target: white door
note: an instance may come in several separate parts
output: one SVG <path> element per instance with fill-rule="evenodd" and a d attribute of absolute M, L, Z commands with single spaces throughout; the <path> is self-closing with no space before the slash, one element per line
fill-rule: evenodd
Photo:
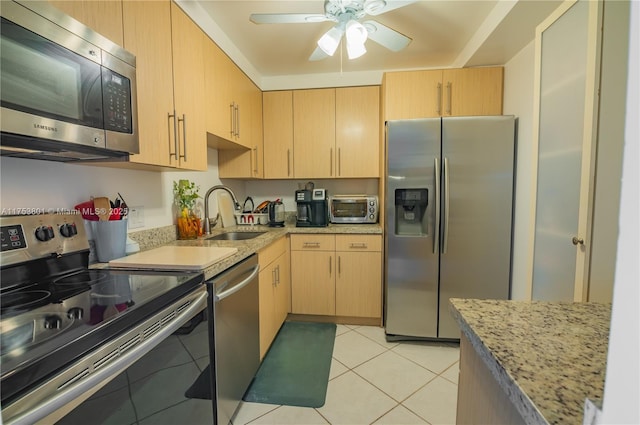
<path fill-rule="evenodd" d="M 531 271 L 532 279 L 531 295 L 533 300 L 584 301 L 587 295 L 594 165 L 597 130 L 597 96 L 601 39 L 602 1 L 579 0 L 564 2 L 536 31 L 536 71 L 534 101 L 534 143 L 538 143 L 536 163 L 536 190 L 534 194 L 535 216 Z"/>

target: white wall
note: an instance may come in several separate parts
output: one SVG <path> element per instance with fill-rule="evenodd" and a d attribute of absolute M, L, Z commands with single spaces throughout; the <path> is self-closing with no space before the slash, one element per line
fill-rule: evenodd
<path fill-rule="evenodd" d="M 595 202 L 593 215 L 592 242 L 588 295 L 588 301 L 611 302 L 612 298 L 614 274 L 616 262 L 620 190 L 625 124 L 625 106 L 627 71 L 628 30 L 629 3 L 620 1 L 605 2 L 604 17 L 604 28 L 602 57 L 600 109 L 598 137 L 597 164 L 595 186 Z"/>
<path fill-rule="evenodd" d="M 123 196 L 130 207 L 143 206 L 145 226 L 137 230 L 166 226 L 174 223 L 175 213 L 172 208 L 173 198 L 172 181 L 185 178 L 193 181 L 200 186 L 200 193 L 202 197 L 209 187 L 221 183 L 218 175 L 216 150 L 208 149 L 208 170 L 204 172 L 176 171 L 143 171 L 22 159 L 4 157 L 0 158 L 0 204 L 3 214 L 10 213 L 12 208 L 36 208 L 45 209 L 54 208 L 71 209 L 77 204 L 89 200 L 91 196 L 106 196 L 114 200 L 119 192 Z M 225 181 L 236 193 L 238 197 L 244 197 L 244 183 L 240 181 Z M 211 209 L 214 214 L 218 209 L 214 198 L 211 203 Z"/>
<path fill-rule="evenodd" d="M 518 116 L 518 122 L 515 204 L 512 280 L 512 299 L 521 300 L 527 300 L 531 298 L 528 289 L 530 277 L 527 270 L 530 239 L 529 230 L 530 220 L 533 213 L 531 205 L 532 155 L 532 132 L 534 70 L 535 42 L 533 40 L 505 65 L 504 76 L 504 98 L 503 113 Z"/>
<path fill-rule="evenodd" d="M 640 114 L 640 101 L 638 97 L 640 90 L 640 2 L 631 2 L 631 21 L 626 108 L 626 122 L 619 224 L 618 251 L 612 309 L 612 316 L 604 396 L 602 424 L 640 424 L 640 406 L 638 402 L 640 398 L 640 315 L 638 307 L 640 303 L 640 267 L 638 261 L 640 257 L 640 229 L 639 225 L 640 209 L 640 177 L 638 171 L 640 167 L 640 125 L 638 121 Z"/>
<path fill-rule="evenodd" d="M 281 198 L 285 206 L 285 211 L 295 211 L 296 205 L 294 198 L 295 190 L 302 186 L 310 180 L 306 179 L 299 179 L 296 180 L 247 181 L 245 186 L 247 196 L 251 196 L 256 206 L 262 201 L 267 200 L 273 200 Z M 378 194 L 378 183 L 377 179 L 358 179 L 324 180 L 316 179 L 312 181 L 316 188 L 325 188 L 329 196 L 339 194 Z"/>

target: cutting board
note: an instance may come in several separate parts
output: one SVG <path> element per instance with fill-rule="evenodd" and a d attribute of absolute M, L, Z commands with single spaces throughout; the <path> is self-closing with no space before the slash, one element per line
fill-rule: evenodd
<path fill-rule="evenodd" d="M 222 222 L 222 227 L 224 228 L 234 226 L 236 225 L 234 213 L 234 204 L 232 199 L 230 195 L 225 192 L 221 191 L 217 194 L 218 206 Z"/>
<path fill-rule="evenodd" d="M 178 270 L 202 270 L 236 253 L 238 248 L 226 247 L 178 246 L 164 246 L 159 248 L 149 250 L 109 261 L 109 266 L 115 268 L 119 267 L 149 269 Z"/>

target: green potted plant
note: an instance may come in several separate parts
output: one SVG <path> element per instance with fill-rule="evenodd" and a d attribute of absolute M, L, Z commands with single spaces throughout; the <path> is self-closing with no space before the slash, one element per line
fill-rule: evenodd
<path fill-rule="evenodd" d="M 202 234 L 201 220 L 194 211 L 196 200 L 201 196 L 198 194 L 199 188 L 195 183 L 185 179 L 173 182 L 173 186 L 174 202 L 178 210 L 177 224 L 178 234 L 178 239 L 195 239 Z"/>

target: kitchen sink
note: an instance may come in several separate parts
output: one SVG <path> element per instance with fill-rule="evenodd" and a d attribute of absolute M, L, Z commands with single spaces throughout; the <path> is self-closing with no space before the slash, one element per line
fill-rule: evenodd
<path fill-rule="evenodd" d="M 205 239 L 209 240 L 246 240 L 255 238 L 267 232 L 262 231 L 256 232 L 254 231 L 249 231 L 245 232 L 232 232 L 222 233 Z"/>

